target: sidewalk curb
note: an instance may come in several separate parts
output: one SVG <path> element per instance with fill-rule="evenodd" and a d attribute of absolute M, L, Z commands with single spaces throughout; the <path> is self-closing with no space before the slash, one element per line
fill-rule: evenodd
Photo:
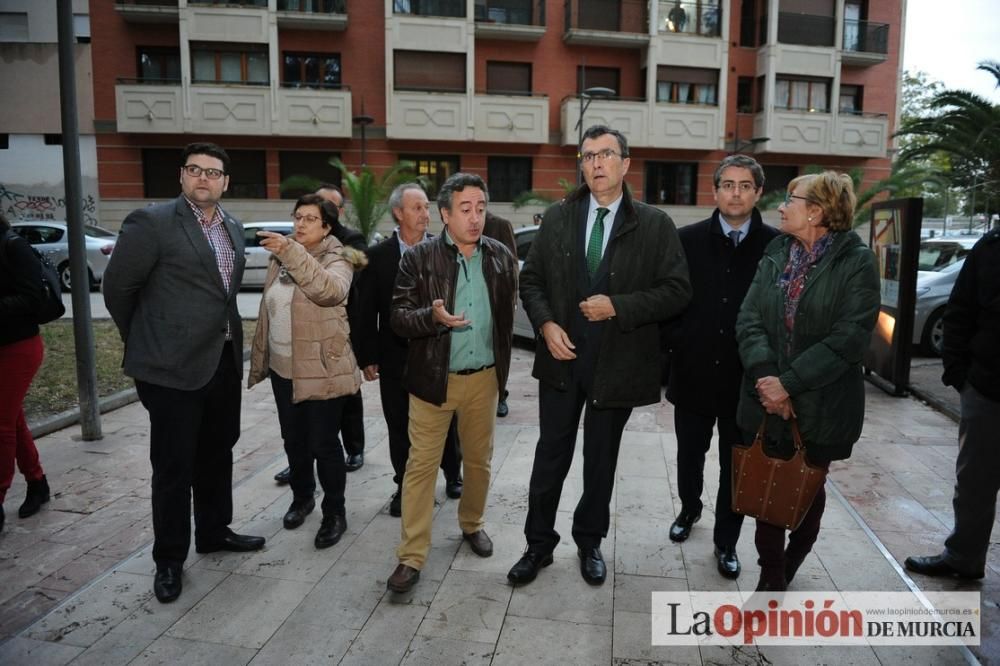
<path fill-rule="evenodd" d="M 948 417 L 956 423 L 960 423 L 960 412 L 944 401 L 937 398 L 929 392 L 925 392 L 911 384 L 908 388 L 914 397 L 924 402 L 937 411 Z"/>

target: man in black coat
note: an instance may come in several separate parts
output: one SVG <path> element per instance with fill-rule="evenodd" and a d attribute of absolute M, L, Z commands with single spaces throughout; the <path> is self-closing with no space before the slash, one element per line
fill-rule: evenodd
<path fill-rule="evenodd" d="M 742 373 L 735 336 L 735 320 L 767 243 L 779 233 L 765 224 L 755 206 L 763 191 L 764 171 L 753 158 L 733 154 L 722 161 L 714 173 L 714 195 L 717 207 L 710 218 L 678 230 L 687 259 L 694 296 L 685 312 L 667 327 L 667 343 L 672 351 L 667 399 L 674 404 L 674 417 L 677 442 L 677 484 L 682 508 L 670 529 L 670 539 L 679 543 L 687 539 L 693 524 L 701 518 L 704 462 L 711 443 L 713 425 L 718 428 L 720 469 L 714 531 L 715 554 L 719 572 L 727 578 L 738 578 L 741 569 L 735 548 L 744 516 L 731 511 L 731 445 L 742 438 L 735 419 Z"/>
<path fill-rule="evenodd" d="M 430 219 L 428 197 L 418 183 L 405 183 L 395 188 L 389 199 L 390 209 L 399 226 L 391 236 L 371 248 L 368 253 L 369 264 L 361 275 L 361 298 L 362 308 L 360 329 L 363 333 L 357 350 L 358 360 L 367 381 L 379 380 L 382 409 L 388 432 L 390 460 L 393 467 L 396 490 L 390 501 L 390 515 L 401 516 L 401 487 L 409 454 L 410 442 L 408 433 L 409 411 L 409 394 L 402 383 L 408 348 L 407 340 L 395 334 L 390 327 L 390 313 L 393 291 L 402 254 L 409 248 L 432 236 L 426 232 Z M 460 470 L 460 458 L 457 434 L 453 426 L 446 443 L 440 466 L 445 474 L 447 495 L 454 499 L 461 496 L 463 485 Z"/>

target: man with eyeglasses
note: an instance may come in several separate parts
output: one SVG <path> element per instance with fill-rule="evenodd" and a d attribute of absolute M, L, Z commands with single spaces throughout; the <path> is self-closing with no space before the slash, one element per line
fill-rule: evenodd
<path fill-rule="evenodd" d="M 735 549 L 744 517 L 731 511 L 731 445 L 742 437 L 736 422 L 736 412 L 743 369 L 739 359 L 735 333 L 736 317 L 766 246 L 779 232 L 764 223 L 755 205 L 762 195 L 765 180 L 763 170 L 755 159 L 742 155 L 729 155 L 716 168 L 713 179 L 716 208 L 709 219 L 681 228 L 679 234 L 688 261 L 693 295 L 687 310 L 666 328 L 666 344 L 671 350 L 670 375 L 666 397 L 674 406 L 674 419 L 677 442 L 677 489 L 682 509 L 669 529 L 670 540 L 681 543 L 689 537 L 693 524 L 701 518 L 705 456 L 711 444 L 713 426 L 718 428 L 720 466 L 713 535 L 718 572 L 725 577 L 735 580 L 742 569 Z"/>
<path fill-rule="evenodd" d="M 240 413 L 243 355 L 242 324 L 236 301 L 245 265 L 243 227 L 218 205 L 229 184 L 229 157 L 221 147 L 211 143 L 192 143 L 183 150 L 179 174 L 182 193 L 176 200 L 135 210 L 126 217 L 103 281 L 104 300 L 125 344 L 123 373 L 134 378 L 139 398 L 149 414 L 155 573 L 153 590 L 159 602 L 171 602 L 181 594 L 183 564 L 189 551 L 191 504 L 193 493 L 196 552 L 256 551 L 264 546 L 265 538 L 236 534 L 228 527 L 233 518 L 232 483 L 232 449 L 240 435 Z"/>
<path fill-rule="evenodd" d="M 533 376 L 539 380 L 539 434 L 530 481 L 525 533 L 527 546 L 522 558 L 510 570 L 507 577 L 514 585 L 532 582 L 541 568 L 550 564 L 560 536 L 554 528 L 562 488 L 572 462 L 580 416 L 584 412 L 583 451 L 583 491 L 572 520 L 572 536 L 578 548 L 581 575 L 588 584 L 601 585 L 606 578 L 606 566 L 599 547 L 609 528 L 610 504 L 621 437 L 632 408 L 659 402 L 659 322 L 680 313 L 691 297 L 685 260 L 673 221 L 663 211 L 634 200 L 624 182 L 630 163 L 627 140 L 620 132 L 605 126 L 592 126 L 584 133 L 580 151 L 585 184 L 564 200 L 548 208 L 521 272 L 521 298 L 537 336 Z"/>

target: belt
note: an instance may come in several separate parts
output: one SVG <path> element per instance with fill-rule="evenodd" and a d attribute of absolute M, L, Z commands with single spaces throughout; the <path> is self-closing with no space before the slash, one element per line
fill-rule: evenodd
<path fill-rule="evenodd" d="M 454 374 L 461 375 L 470 375 L 495 367 L 495 364 L 488 364 L 490 365 L 485 365 L 478 368 L 470 369 L 466 369 L 455 371 Z"/>

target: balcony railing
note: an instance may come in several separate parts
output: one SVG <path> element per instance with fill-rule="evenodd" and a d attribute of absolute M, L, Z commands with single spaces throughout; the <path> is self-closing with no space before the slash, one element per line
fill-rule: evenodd
<path fill-rule="evenodd" d="M 130 6 L 154 6 L 171 7 L 176 8 L 178 5 L 178 0 L 115 0 L 117 5 Z"/>
<path fill-rule="evenodd" d="M 565 0 L 565 28 L 566 32 L 576 29 L 629 33 L 646 34 L 648 23 L 647 3 L 643 0 Z"/>
<path fill-rule="evenodd" d="M 182 84 L 182 80 L 178 78 L 150 78 L 146 77 L 134 78 L 128 78 L 120 77 L 116 79 L 116 84 L 131 85 L 172 85 L 179 86 Z"/>
<path fill-rule="evenodd" d="M 545 0 L 476 0 L 474 18 L 477 23 L 486 23 L 516 25 L 545 26 Z"/>
<path fill-rule="evenodd" d="M 346 0 L 278 0 L 277 9 L 280 11 L 286 11 L 319 14 L 342 14 L 346 13 Z"/>
<path fill-rule="evenodd" d="M 884 55 L 888 53 L 888 46 L 889 24 L 855 20 L 844 20 L 843 49 L 852 52 L 875 53 Z"/>
<path fill-rule="evenodd" d="M 778 43 L 825 47 L 833 47 L 835 43 L 835 17 L 782 12 L 778 16 Z"/>
<path fill-rule="evenodd" d="M 466 18 L 466 0 L 393 0 L 393 13 L 398 14 L 421 16 L 461 18 Z"/>
<path fill-rule="evenodd" d="M 188 5 L 211 5 L 252 7 L 256 7 L 266 9 L 268 6 L 268 0 L 188 0 Z"/>
<path fill-rule="evenodd" d="M 680 2 L 661 0 L 659 4 L 659 21 L 658 32 L 663 33 L 673 33 L 699 35 L 710 37 L 719 37 L 721 28 L 721 8 L 718 1 L 705 0 Z"/>

